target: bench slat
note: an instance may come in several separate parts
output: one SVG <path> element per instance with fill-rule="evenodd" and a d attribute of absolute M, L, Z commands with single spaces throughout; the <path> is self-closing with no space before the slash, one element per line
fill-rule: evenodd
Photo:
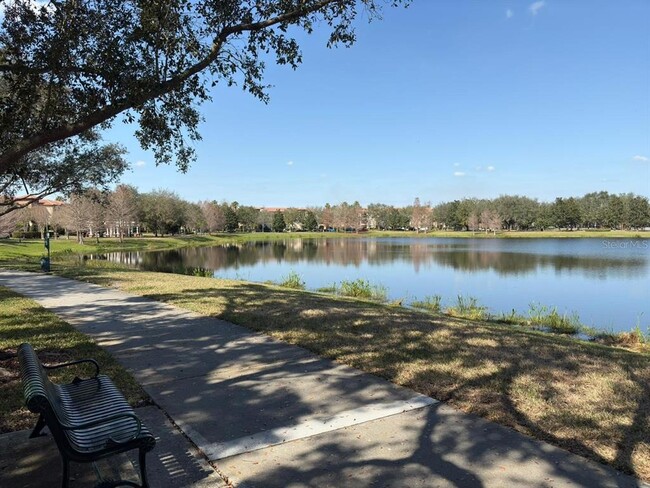
<path fill-rule="evenodd" d="M 55 440 L 64 459 L 64 479 L 67 474 L 67 461 L 90 462 L 133 449 L 140 449 L 140 457 L 142 485 L 147 486 L 144 454 L 155 447 L 155 439 L 146 426 L 133 417 L 134 411 L 108 376 L 97 374 L 91 378 L 83 380 L 76 380 L 69 384 L 56 384 L 50 381 L 46 371 L 31 346 L 26 343 L 20 346 L 18 351 L 25 401 L 29 410 L 41 416 L 33 435 L 42 428 L 44 420 Z M 102 422 L 90 427 L 78 428 L 93 422 Z M 110 419 L 117 415 L 128 415 L 129 417 Z"/>

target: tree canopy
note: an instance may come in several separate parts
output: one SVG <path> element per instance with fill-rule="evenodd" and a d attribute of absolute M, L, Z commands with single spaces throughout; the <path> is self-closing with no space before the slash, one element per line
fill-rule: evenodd
<path fill-rule="evenodd" d="M 112 159 L 89 162 L 80 174 L 69 169 L 84 165 L 88 154 L 84 149 L 89 140 L 98 141 L 94 130 L 107 129 L 119 116 L 123 122 L 136 125 L 135 134 L 142 148 L 153 150 L 157 163 L 175 163 L 179 170 L 186 171 L 195 157 L 191 142 L 199 139 L 200 105 L 210 99 L 210 87 L 218 83 L 240 86 L 264 102 L 268 101 L 264 75 L 265 62 L 275 62 L 296 68 L 303 59 L 297 38 L 301 31 L 310 33 L 317 27 L 326 26 L 330 31 L 328 46 L 340 45 L 349 46 L 355 42 L 354 21 L 359 14 L 371 20 L 379 17 L 382 4 L 398 5 L 409 0 L 245 0 L 53 0 L 41 3 L 30 0 L 11 0 L 3 3 L 4 12 L 0 27 L 0 192 L 5 207 L 13 202 L 11 197 L 23 187 L 42 196 L 84 184 L 80 175 L 90 172 L 96 185 L 111 182 L 115 171 L 125 170 Z"/>

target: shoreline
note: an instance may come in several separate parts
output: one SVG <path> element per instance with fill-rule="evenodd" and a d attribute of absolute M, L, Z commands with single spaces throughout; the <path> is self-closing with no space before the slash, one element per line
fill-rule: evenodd
<path fill-rule="evenodd" d="M 62 275 L 117 289 L 174 305 L 201 314 L 226 320 L 310 350 L 320 355 L 349 365 L 446 402 L 464 411 L 475 414 L 646 479 L 650 480 L 650 431 L 650 424 L 638 425 L 632 419 L 648 415 L 649 404 L 643 400 L 650 389 L 650 354 L 590 342 L 515 326 L 426 313 L 390 305 L 281 287 L 275 285 L 193 276 L 118 269 L 95 265 L 85 268 L 70 268 Z M 635 455 L 624 459 L 615 454 L 622 444 L 634 449 Z M 629 445 L 632 429 L 639 442 Z M 615 418 L 611 416 L 612 409 L 618 412 Z"/>
<path fill-rule="evenodd" d="M 384 238 L 454 238 L 465 239 L 474 237 L 469 232 L 417 234 L 413 232 L 369 233 L 293 233 L 259 233 L 125 238 L 123 243 L 117 239 L 101 238 L 98 245 L 94 239 L 87 239 L 85 244 L 62 238 L 50 241 L 53 261 L 68 266 L 81 264 L 84 255 L 109 253 L 170 251 L 176 249 L 225 245 L 265 240 L 274 241 L 298 239 Z M 387 298 L 385 286 L 369 283 L 365 280 L 357 279 L 355 285 L 364 282 L 368 290 L 365 298 L 370 298 L 371 292 L 382 288 L 383 296 L 373 297 L 376 301 L 415 309 L 447 314 L 451 316 L 510 324 L 528 328 L 544 326 L 539 319 L 543 318 L 537 313 L 533 314 L 532 305 L 528 310 L 509 307 L 488 308 L 470 295 L 457 297 L 458 303 L 445 297 L 444 307 L 441 301 L 442 297 L 437 295 L 407 298 L 399 297 Z M 590 340 L 599 339 L 614 343 L 617 336 L 633 334 L 642 341 L 649 342 L 650 335 L 637 320 L 637 327 L 632 323 L 623 325 L 615 332 L 613 326 L 594 327 L 581 322 L 574 312 L 562 312 L 562 316 L 551 306 L 535 302 L 537 306 L 545 310 L 544 317 L 553 316 L 552 333 L 562 333 L 570 335 L 588 335 Z M 25 240 L 21 242 L 13 239 L 0 240 L 0 267 L 17 267 L 25 270 L 38 271 L 40 258 L 46 255 L 42 240 Z M 607 233 L 612 240 L 602 242 L 610 247 L 632 246 L 642 249 L 650 248 L 650 242 L 645 240 L 629 241 L 629 232 L 623 233 Z M 206 268 L 189 268 L 175 271 L 178 275 L 213 276 L 213 272 Z M 332 287 L 309 289 L 333 296 L 340 296 L 336 282 Z M 537 238 L 534 233 L 520 233 L 514 232 L 497 238 L 517 238 L 524 234 L 529 238 Z M 252 283 L 278 283 L 281 277 L 271 277 L 270 280 L 257 282 L 247 279 Z M 426 301 L 437 297 L 437 309 L 431 310 Z M 472 304 L 468 309 L 462 310 L 461 298 Z M 568 238 L 583 238 L 574 233 L 566 233 Z M 601 237 L 601 233 L 591 233 L 589 238 Z M 296 274 L 295 279 L 300 283 L 303 279 Z M 461 310 L 456 310 L 455 303 L 461 304 Z M 304 289 L 304 282 L 296 288 Z M 123 265 L 112 263 L 118 268 Z M 416 303 L 426 304 L 418 307 Z M 650 238 L 650 231 L 645 237 Z"/>

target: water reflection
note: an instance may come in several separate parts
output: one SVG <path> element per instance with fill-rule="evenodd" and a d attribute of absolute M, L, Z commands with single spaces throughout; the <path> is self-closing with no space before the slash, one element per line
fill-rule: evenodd
<path fill-rule="evenodd" d="M 291 271 L 297 272 L 310 290 L 330 286 L 343 280 L 366 279 L 387 289 L 389 299 L 418 299 L 437 294 L 441 295 L 449 306 L 458 294 L 475 297 L 493 312 L 527 311 L 532 302 L 559 308 L 560 313 L 576 312 L 586 325 L 626 331 L 639 322 L 646 331 L 650 317 L 650 241 L 625 241 L 626 246 L 612 246 L 596 239 L 448 239 L 426 238 L 384 239 L 360 238 L 332 239 L 323 238 L 252 242 L 203 248 L 189 248 L 169 251 L 116 253 L 90 257 L 108 260 L 146 270 L 191 274 L 198 270 L 200 274 L 257 281 L 279 281 Z"/>
<path fill-rule="evenodd" d="M 103 259 L 147 270 L 177 273 L 185 273 L 188 268 L 206 268 L 216 271 L 261 266 L 267 263 L 284 263 L 289 267 L 300 262 L 320 266 L 386 266 L 397 262 L 411 264 L 414 271 L 442 267 L 464 272 L 492 271 L 503 276 L 522 276 L 550 269 L 558 273 L 580 273 L 585 277 L 603 279 L 610 277 L 629 278 L 640 278 L 648 275 L 648 252 L 642 247 L 638 248 L 610 250 L 598 247 L 599 242 L 557 242 L 553 240 L 519 242 L 503 241 L 483 240 L 467 242 L 426 239 L 412 239 L 405 243 L 403 239 L 393 241 L 374 239 L 293 239 L 280 241 L 264 241 L 225 245 L 206 248 L 190 248 L 168 251 L 114 253 L 103 255 Z"/>

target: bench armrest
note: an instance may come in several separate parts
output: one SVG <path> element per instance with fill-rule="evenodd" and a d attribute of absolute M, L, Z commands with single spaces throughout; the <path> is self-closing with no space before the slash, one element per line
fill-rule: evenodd
<path fill-rule="evenodd" d="M 80 430 L 89 428 L 104 424 L 105 423 L 125 418 L 130 418 L 136 421 L 137 428 L 136 433 L 132 436 L 124 441 L 117 441 L 110 436 L 108 441 L 118 445 L 133 440 L 139 436 L 142 428 L 142 423 L 138 416 L 132 413 L 123 413 L 121 414 L 117 414 L 81 424 L 69 425 L 61 423 L 61 428 L 65 430 Z"/>
<path fill-rule="evenodd" d="M 86 363 L 92 363 L 95 367 L 95 375 L 92 377 L 97 377 L 100 371 L 98 363 L 93 359 L 80 359 L 82 360 L 71 361 L 73 362 L 64 363 L 56 365 L 49 366 L 43 365 L 44 368 L 48 370 L 61 368 L 79 364 Z"/>

